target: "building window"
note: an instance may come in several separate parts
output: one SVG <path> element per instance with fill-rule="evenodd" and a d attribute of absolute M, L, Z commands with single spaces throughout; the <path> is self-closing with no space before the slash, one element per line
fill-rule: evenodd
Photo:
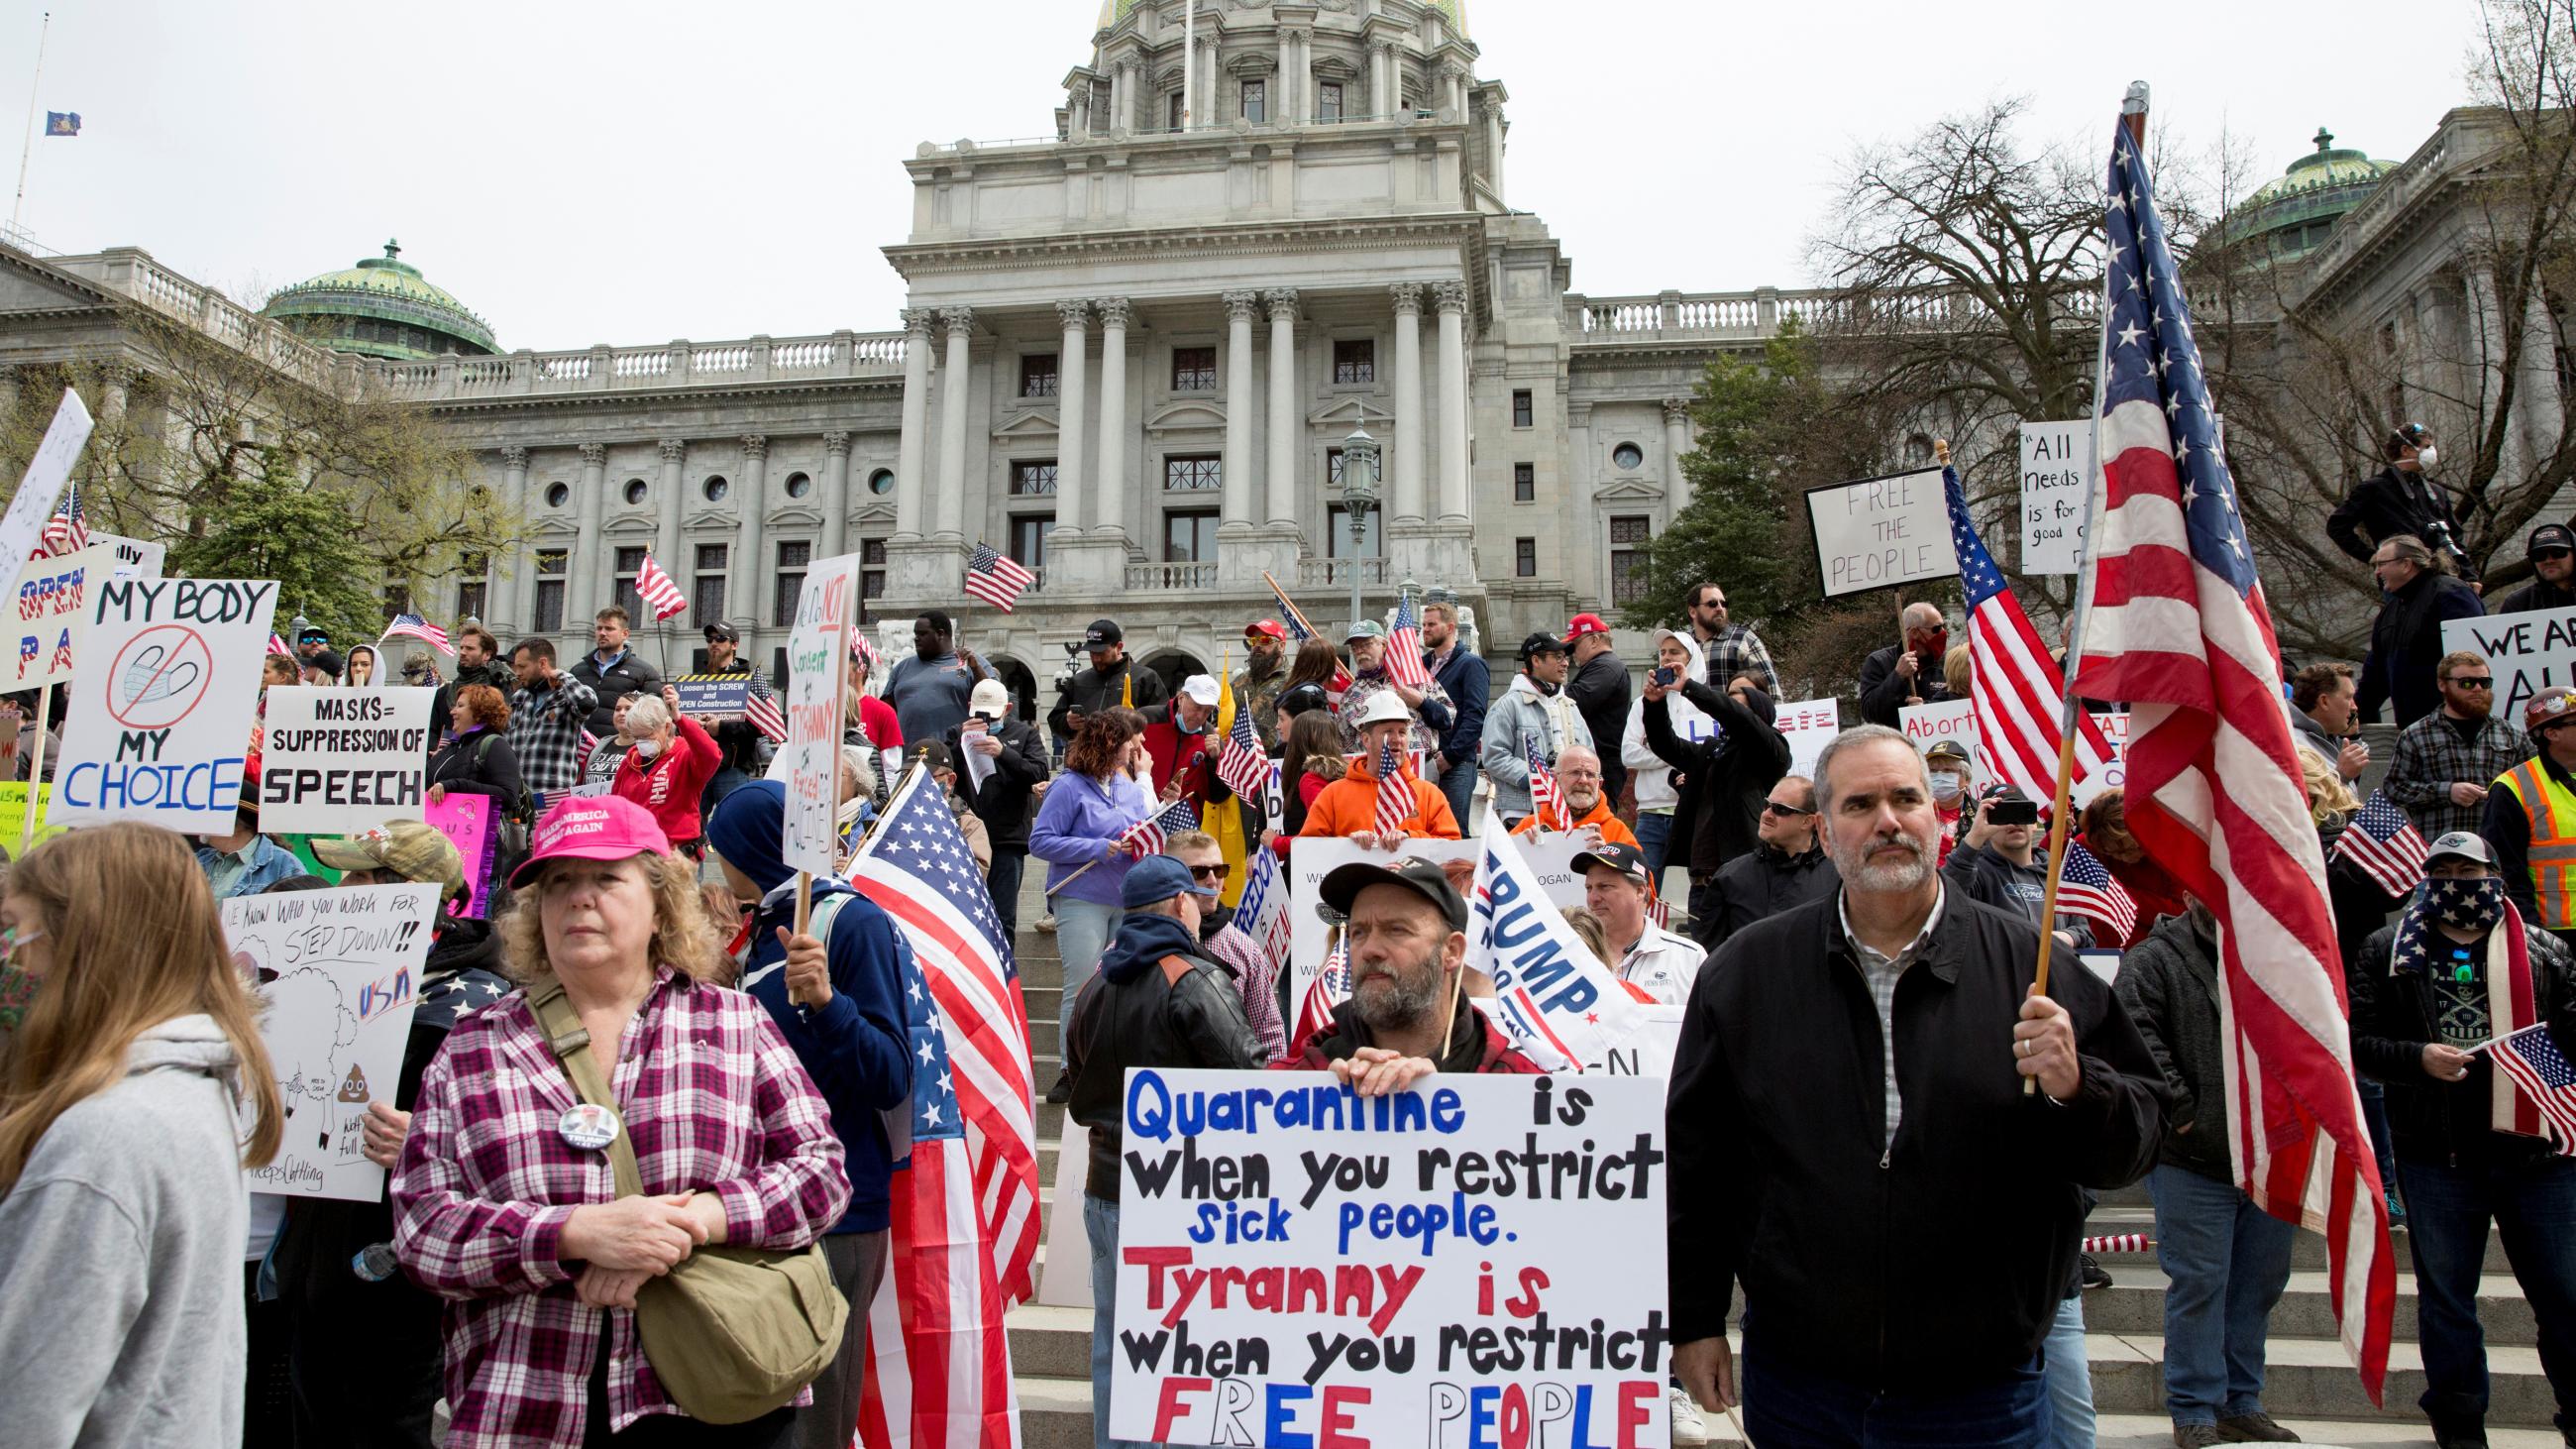
<path fill-rule="evenodd" d="M 1317 85 L 1317 121 L 1327 123 L 1338 122 L 1343 119 L 1343 91 L 1340 83 L 1324 82 Z"/>
<path fill-rule="evenodd" d="M 1058 465 L 1056 460 L 1016 461 L 1012 463 L 1010 490 L 1011 496 L 1033 496 L 1052 495 L 1057 491 Z"/>
<path fill-rule="evenodd" d="M 784 481 L 784 491 L 789 498 L 804 498 L 811 492 L 812 482 L 809 474 L 800 471 L 790 473 Z"/>
<path fill-rule="evenodd" d="M 1647 582 L 1648 545 L 1651 539 L 1651 519 L 1641 515 L 1622 515 L 1609 518 L 1611 603 L 1624 605 L 1644 600 Z"/>
<path fill-rule="evenodd" d="M 1612 455 L 1613 466 L 1623 472 L 1634 472 L 1642 466 L 1643 456 L 1641 448 L 1633 442 L 1622 442 L 1615 446 Z"/>
<path fill-rule="evenodd" d="M 1241 115 L 1244 120 L 1257 124 L 1266 122 L 1266 82 L 1258 80 L 1247 80 L 1241 83 Z"/>
<path fill-rule="evenodd" d="M 645 501 L 649 491 L 646 480 L 639 478 L 629 479 L 624 487 L 623 494 L 625 502 L 630 505 L 638 505 Z"/>
<path fill-rule="evenodd" d="M 861 593 L 858 618 L 861 623 L 871 622 L 871 601 L 881 598 L 885 592 L 887 571 L 887 548 L 884 539 L 871 538 L 861 540 Z"/>
<path fill-rule="evenodd" d="M 1046 542 L 1056 526 L 1053 514 L 1021 514 L 1011 517 L 1011 558 L 1032 571 L 1042 570 L 1045 562 Z"/>
<path fill-rule="evenodd" d="M 1165 513 L 1163 561 L 1169 563 L 1212 562 L 1216 559 L 1218 514 L 1214 511 L 1176 511 Z"/>
<path fill-rule="evenodd" d="M 1222 486 L 1222 463 L 1220 455 L 1168 456 L 1165 461 L 1165 487 L 1167 491 L 1220 491 Z"/>
<path fill-rule="evenodd" d="M 1534 426 L 1534 407 L 1532 390 L 1518 389 L 1511 393 L 1511 426 L 1515 428 L 1529 428 Z"/>
<path fill-rule="evenodd" d="M 386 585 L 383 591 L 383 606 L 384 620 L 389 624 L 398 615 L 412 611 L 409 586 L 400 582 Z"/>
<path fill-rule="evenodd" d="M 1172 372 L 1171 389 L 1175 392 L 1214 392 L 1217 387 L 1217 349 L 1213 346 L 1198 347 L 1174 347 L 1172 354 Z"/>
<path fill-rule="evenodd" d="M 1059 391 L 1059 373 L 1058 354 L 1028 354 L 1021 357 L 1019 397 L 1024 398 L 1055 398 Z"/>
<path fill-rule="evenodd" d="M 1515 539 L 1515 576 L 1529 578 L 1537 576 L 1537 540 L 1533 537 L 1520 537 Z"/>
<path fill-rule="evenodd" d="M 703 495 L 708 502 L 718 502 L 723 500 L 729 492 L 729 481 L 721 475 L 713 475 L 704 480 L 702 487 Z"/>
<path fill-rule="evenodd" d="M 1329 487 L 1339 489 L 1344 485 L 1345 479 L 1344 452 L 1341 448 L 1335 447 L 1326 449 L 1326 481 Z"/>
<path fill-rule="evenodd" d="M 868 491 L 874 495 L 884 495 L 892 492 L 895 485 L 895 475 L 892 470 L 880 468 L 870 473 L 867 482 Z"/>
<path fill-rule="evenodd" d="M 796 608 L 811 558 L 812 542 L 799 540 L 779 542 L 776 547 L 777 555 L 776 589 L 772 624 L 783 629 L 794 625 Z"/>
<path fill-rule="evenodd" d="M 1535 464 L 1523 462 L 1514 464 L 1514 502 L 1535 502 Z"/>
<path fill-rule="evenodd" d="M 1185 120 L 1184 111 L 1184 95 L 1177 91 L 1167 97 L 1167 130 L 1178 132 L 1184 129 Z"/>
<path fill-rule="evenodd" d="M 569 500 L 571 490 L 568 484 L 556 481 L 547 487 L 544 494 L 546 505 L 550 508 L 562 509 Z"/>
<path fill-rule="evenodd" d="M 615 569 L 614 601 L 626 611 L 630 621 L 641 621 L 646 617 L 635 581 L 647 552 L 644 547 L 618 547 L 614 553 Z"/>
<path fill-rule="evenodd" d="M 456 611 L 459 619 L 480 619 L 485 611 L 487 595 L 487 583 L 479 578 L 460 582 L 458 586 Z"/>
<path fill-rule="evenodd" d="M 727 599 L 727 569 L 729 549 L 725 544 L 701 544 L 696 546 L 696 564 L 692 608 L 692 626 L 703 629 L 707 624 L 723 621 Z"/>
<path fill-rule="evenodd" d="M 1374 340 L 1368 338 L 1335 340 L 1333 347 L 1333 383 L 1338 384 L 1365 384 L 1374 382 Z"/>
<path fill-rule="evenodd" d="M 1327 509 L 1326 526 L 1329 558 L 1346 558 L 1352 556 L 1347 509 L 1341 504 L 1330 504 Z M 1380 510 L 1372 509 L 1364 514 L 1359 552 L 1360 557 L 1380 557 L 1382 552 L 1379 526 L 1382 515 Z"/>
<path fill-rule="evenodd" d="M 563 628 L 568 551 L 560 549 L 539 550 L 536 555 L 536 585 L 531 624 L 532 631 L 541 634 L 558 632 Z"/>

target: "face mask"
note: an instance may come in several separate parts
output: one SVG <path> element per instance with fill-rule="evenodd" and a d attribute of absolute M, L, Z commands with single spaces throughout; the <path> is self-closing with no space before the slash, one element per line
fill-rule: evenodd
<path fill-rule="evenodd" d="M 2434 445 L 2427 443 L 2418 450 L 2417 461 L 2419 468 L 2428 469 L 2436 465 L 2439 459 L 2438 450 Z"/>
<path fill-rule="evenodd" d="M 41 930 L 25 934 L 0 930 L 0 1035 L 12 1034 L 21 1025 L 26 1011 L 33 1003 L 42 984 L 42 978 L 23 969 L 17 962 L 20 946 L 43 937 Z"/>
<path fill-rule="evenodd" d="M 1964 782 L 1957 775 L 1946 773 L 1935 773 L 1931 778 L 1931 793 L 1936 802 L 1947 804 L 1957 801 L 1964 791 Z"/>
<path fill-rule="evenodd" d="M 2435 878 L 2428 881 L 2428 900 L 2437 919 L 2445 924 L 2464 931 L 2489 931 L 2501 921 L 2506 898 L 2502 879 L 2494 877 L 2471 879 L 2451 879 Z"/>
<path fill-rule="evenodd" d="M 659 741 L 647 739 L 638 741 L 634 747 L 634 751 L 641 760 L 649 761 L 657 757 L 663 748 Z"/>

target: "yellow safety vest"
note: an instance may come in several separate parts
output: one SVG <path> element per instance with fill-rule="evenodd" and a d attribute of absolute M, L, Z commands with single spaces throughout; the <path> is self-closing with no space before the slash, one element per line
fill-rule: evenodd
<path fill-rule="evenodd" d="M 2528 860 L 2542 926 L 2555 930 L 2576 926 L 2576 793 L 2560 783 L 2535 756 L 2497 778 L 2496 785 L 2512 791 L 2525 813 L 2529 830 Z"/>

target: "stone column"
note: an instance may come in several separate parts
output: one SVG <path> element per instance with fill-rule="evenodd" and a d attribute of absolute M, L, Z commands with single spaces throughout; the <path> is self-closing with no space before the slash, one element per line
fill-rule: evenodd
<path fill-rule="evenodd" d="M 492 589 L 487 601 L 485 625 L 497 635 L 507 636 L 521 621 L 519 610 L 519 590 L 525 585 L 532 570 L 524 549 L 516 549 L 506 556 L 496 556 L 492 562 Z M 511 445 L 501 449 L 504 472 L 503 498 L 510 507 L 524 507 L 530 453 L 524 446 Z"/>
<path fill-rule="evenodd" d="M 846 527 L 850 510 L 850 461 L 851 435 L 844 430 L 823 434 L 826 453 L 823 499 L 825 517 L 818 558 L 835 558 L 846 551 Z"/>
<path fill-rule="evenodd" d="M 1470 518 L 1468 440 L 1468 386 L 1465 326 L 1468 298 L 1465 282 L 1454 280 L 1436 283 L 1435 292 L 1439 318 L 1439 409 L 1440 475 L 1438 509 L 1442 523 L 1466 524 Z"/>
<path fill-rule="evenodd" d="M 1121 60 L 1112 68 L 1110 114 L 1107 133 L 1113 136 L 1121 135 L 1132 129 L 1135 97 L 1133 79 L 1135 69 L 1131 61 Z"/>
<path fill-rule="evenodd" d="M 760 591 L 768 570 L 763 559 L 768 438 L 761 434 L 746 434 L 741 440 L 744 456 L 743 477 L 739 484 L 740 515 L 729 603 L 731 616 L 748 628 L 757 628 L 768 616 L 761 607 Z"/>
<path fill-rule="evenodd" d="M 1269 440 L 1267 476 L 1267 520 L 1272 526 L 1293 528 L 1296 523 L 1296 484 L 1303 429 L 1297 386 L 1296 320 L 1299 298 L 1295 289 L 1272 289 L 1263 294 L 1270 321 L 1269 376 Z"/>
<path fill-rule="evenodd" d="M 605 445 L 597 443 L 580 444 L 582 466 L 577 491 L 578 517 L 577 543 L 570 568 L 566 626 L 574 625 L 576 615 L 585 624 L 591 615 L 610 602 L 601 583 L 601 513 L 605 486 L 604 475 Z"/>
<path fill-rule="evenodd" d="M 1369 109 L 1372 116 L 1382 116 L 1390 113 L 1393 107 L 1386 102 L 1386 85 L 1391 47 L 1382 41 L 1369 45 L 1367 60 L 1367 92 Z"/>
<path fill-rule="evenodd" d="M 1248 526 L 1256 520 L 1259 471 L 1252 446 L 1254 409 L 1253 321 L 1261 300 L 1257 292 L 1235 291 L 1222 294 L 1229 320 L 1226 426 L 1223 463 L 1222 527 Z"/>
<path fill-rule="evenodd" d="M 930 359 L 934 318 L 932 309 L 905 309 L 901 315 L 906 327 L 905 381 L 902 400 L 896 486 L 896 538 L 917 539 L 922 531 L 922 473 L 927 424 Z"/>
<path fill-rule="evenodd" d="M 1085 413 L 1089 304 L 1081 300 L 1062 300 L 1056 304 L 1062 326 L 1059 357 L 1057 518 L 1059 529 L 1080 531 L 1084 519 L 1087 425 Z"/>
<path fill-rule="evenodd" d="M 1666 490 L 1664 520 L 1666 524 L 1688 501 L 1688 482 L 1681 463 L 1682 456 L 1689 451 L 1688 431 L 1689 401 L 1682 398 L 1667 398 L 1663 403 L 1666 456 L 1664 469 Z"/>
<path fill-rule="evenodd" d="M 1311 30 L 1300 27 L 1281 31 L 1280 81 L 1282 94 L 1279 120 L 1284 124 L 1301 125 L 1310 120 L 1312 108 L 1308 98 L 1310 79 Z"/>
<path fill-rule="evenodd" d="M 967 410 L 970 390 L 970 344 L 974 319 L 971 307 L 941 309 L 941 320 L 946 330 L 946 350 L 941 388 L 941 450 L 937 530 L 942 541 L 962 541 L 964 508 Z"/>
<path fill-rule="evenodd" d="M 683 439 L 667 438 L 659 441 L 660 471 L 657 485 L 658 511 L 655 557 L 662 569 L 676 581 L 693 573 L 694 560 L 682 558 L 682 519 L 685 506 L 685 486 L 684 466 L 687 444 Z"/>
<path fill-rule="evenodd" d="M 1102 534 L 1123 533 L 1123 508 L 1131 489 L 1126 460 L 1126 389 L 1128 369 L 1126 331 L 1130 317 L 1130 302 L 1124 298 L 1106 298 L 1095 301 L 1102 325 L 1102 370 L 1099 419 L 1099 468 L 1093 483 L 1097 497 L 1095 529 Z"/>
<path fill-rule="evenodd" d="M 1422 287 L 1417 283 L 1397 283 L 1390 287 L 1395 319 L 1395 433 L 1392 450 L 1392 522 L 1421 523 L 1426 516 L 1424 420 L 1419 316 L 1422 302 Z"/>

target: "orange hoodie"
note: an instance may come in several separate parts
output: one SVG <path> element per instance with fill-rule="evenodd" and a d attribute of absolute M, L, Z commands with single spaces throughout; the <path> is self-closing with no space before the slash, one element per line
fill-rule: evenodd
<path fill-rule="evenodd" d="M 1331 782 L 1313 802 L 1299 835 L 1303 837 L 1341 837 L 1362 831 L 1374 831 L 1378 782 L 1365 758 L 1354 757 L 1342 779 Z M 1461 839 L 1461 831 L 1444 795 L 1436 788 L 1408 775 L 1416 806 L 1405 822 L 1404 833 L 1410 837 Z"/>
<path fill-rule="evenodd" d="M 1641 844 L 1627 825 L 1615 816 L 1605 793 L 1590 812 L 1573 821 L 1572 828 L 1578 830 L 1586 826 L 1598 826 L 1605 844 L 1625 844 L 1642 852 Z M 1536 834 L 1539 828 L 1539 817 L 1535 814 L 1524 818 L 1510 833 L 1516 836 Z"/>

